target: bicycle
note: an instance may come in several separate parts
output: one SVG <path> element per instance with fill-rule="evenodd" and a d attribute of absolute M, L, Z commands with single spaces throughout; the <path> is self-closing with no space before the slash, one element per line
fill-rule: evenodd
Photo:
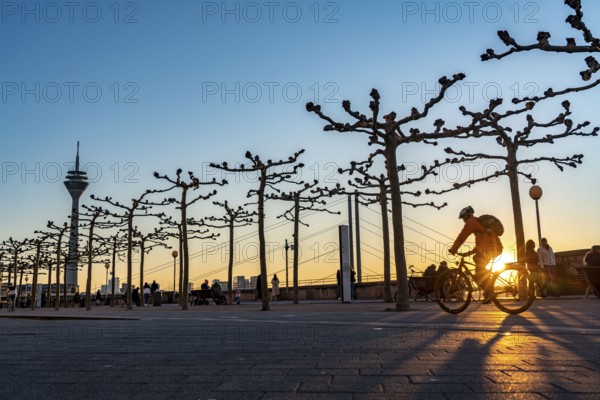
<path fill-rule="evenodd" d="M 509 314 L 518 314 L 528 309 L 532 304 L 535 298 L 533 281 L 531 281 L 529 271 L 520 264 L 506 264 L 502 270 L 491 273 L 489 280 L 493 288 L 493 293 L 491 297 L 483 300 L 490 300 L 501 310 Z M 457 314 L 465 310 L 473 299 L 473 293 L 479 291 L 479 299 L 483 290 L 482 286 L 475 280 L 475 276 L 467 266 L 473 264 L 464 260 L 466 254 L 462 253 L 457 268 L 450 269 L 442 273 L 438 278 L 435 285 L 435 295 L 438 305 L 445 311 L 452 314 Z"/>

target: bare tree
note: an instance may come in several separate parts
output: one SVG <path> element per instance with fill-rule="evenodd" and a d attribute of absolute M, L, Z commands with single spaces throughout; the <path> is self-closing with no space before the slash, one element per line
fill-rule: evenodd
<path fill-rule="evenodd" d="M 581 0 L 565 0 L 565 4 L 575 12 L 567 17 L 565 22 L 569 24 L 575 30 L 582 34 L 585 44 L 577 44 L 576 39 L 572 37 L 566 38 L 566 44 L 563 45 L 550 43 L 551 34 L 549 32 L 541 31 L 537 33 L 537 42 L 524 45 L 519 43 L 511 36 L 509 32 L 504 30 L 498 31 L 498 36 L 509 49 L 498 54 L 492 49 L 487 49 L 485 53 L 481 55 L 482 61 L 496 59 L 498 60 L 515 53 L 531 51 L 538 51 L 562 53 L 592 54 L 600 52 L 600 39 L 595 37 L 583 20 L 583 13 L 581 5 Z M 521 100 L 517 99 L 513 100 L 514 102 L 534 100 L 537 101 L 542 99 L 590 89 L 600 84 L 600 78 L 589 84 L 577 87 L 569 88 L 554 92 L 551 88 L 544 92 L 543 96 L 535 97 L 527 97 Z M 590 81 L 593 75 L 600 70 L 600 65 L 594 56 L 590 55 L 584 59 L 588 68 L 580 72 L 580 75 L 584 81 Z"/>
<path fill-rule="evenodd" d="M 30 239 L 16 240 L 9 236 L 9 239 L 2 242 L 2 245 L 6 254 L 12 256 L 13 260 L 12 265 L 13 267 L 12 274 L 14 277 L 14 284 L 17 285 L 17 269 L 19 256 L 30 249 L 32 243 Z M 11 271 L 9 267 L 8 283 L 10 286 L 11 282 Z"/>
<path fill-rule="evenodd" d="M 338 212 L 333 212 L 325 208 L 317 208 L 326 205 L 326 201 L 321 198 L 329 196 L 322 191 L 316 188 L 319 182 L 315 179 L 312 183 L 298 182 L 302 187 L 297 190 L 285 193 L 269 194 L 266 198 L 271 199 L 292 202 L 292 206 L 276 218 L 284 218 L 294 223 L 293 227 L 294 231 L 293 236 L 294 245 L 293 260 L 293 304 L 299 304 L 298 280 L 299 264 L 299 230 L 300 225 L 309 226 L 308 224 L 301 221 L 300 213 L 304 211 L 325 212 L 332 214 L 341 214 Z"/>
<path fill-rule="evenodd" d="M 127 247 L 127 278 L 126 301 L 126 310 L 132 310 L 132 300 L 131 295 L 133 260 L 133 235 L 134 227 L 133 222 L 135 217 L 150 216 L 157 216 L 154 214 L 150 214 L 149 210 L 152 206 L 147 202 L 144 201 L 145 197 L 151 193 L 151 191 L 147 191 L 131 201 L 131 205 L 125 205 L 115 201 L 108 197 L 102 199 L 91 195 L 91 199 L 101 202 L 109 204 L 115 208 L 119 209 L 122 213 L 108 211 L 108 215 L 121 220 L 122 226 L 126 227 Z M 114 294 L 114 285 L 113 292 Z"/>
<path fill-rule="evenodd" d="M 500 164 L 501 169 L 493 171 L 484 176 L 454 183 L 451 188 L 440 190 L 427 190 L 426 193 L 440 194 L 492 180 L 502 176 L 507 176 L 509 181 L 514 221 L 518 260 L 523 260 L 525 256 L 525 239 L 519 189 L 519 176 L 523 176 L 534 184 L 536 180 L 532 174 L 527 172 L 522 166 L 544 162 L 552 163 L 562 172 L 565 166 L 575 168 L 582 163 L 583 154 L 576 154 L 560 157 L 548 156 L 518 157 L 518 151 L 542 144 L 554 144 L 556 140 L 577 136 L 597 136 L 598 126 L 588 132 L 584 132 L 585 128 L 589 126 L 589 121 L 577 124 L 568 118 L 571 114 L 569 101 L 563 101 L 561 106 L 565 109 L 558 116 L 547 122 L 537 122 L 531 114 L 527 114 L 526 119 L 521 129 L 514 132 L 508 117 L 515 115 L 514 111 L 505 113 L 493 112 L 484 117 L 489 122 L 489 126 L 478 133 L 494 138 L 497 144 L 503 148 L 503 154 L 493 154 L 455 150 L 450 147 L 445 149 L 446 153 L 459 156 L 454 162 L 461 162 L 477 160 L 492 160 Z M 528 103 L 522 110 L 530 110 L 534 108 L 534 103 Z"/>
<path fill-rule="evenodd" d="M 217 194 L 216 189 L 204 195 L 198 195 L 188 199 L 189 192 L 199 189 L 201 187 L 213 185 L 222 186 L 228 183 L 224 180 L 220 182 L 213 178 L 213 181 L 203 182 L 190 171 L 188 173 L 189 181 L 184 181 L 181 176 L 183 170 L 179 168 L 176 172 L 176 178 L 171 178 L 166 175 L 161 175 L 157 172 L 154 173 L 154 178 L 167 181 L 171 186 L 163 190 L 155 190 L 151 193 L 165 193 L 177 189 L 181 191 L 180 199 L 169 198 L 164 200 L 163 204 L 174 203 L 180 211 L 181 234 L 182 242 L 183 272 L 181 304 L 181 310 L 188 310 L 189 263 L 188 230 L 187 223 L 188 225 L 187 208 L 200 200 L 206 200 Z"/>
<path fill-rule="evenodd" d="M 447 90 L 466 76 L 463 74 L 456 74 L 450 79 L 443 77 L 439 80 L 440 89 L 437 95 L 424 104 L 420 111 L 413 107 L 409 115 L 398 119 L 395 111 L 383 116 L 383 121 L 379 121 L 380 107 L 380 96 L 377 90 L 373 89 L 370 95 L 372 99 L 370 103 L 371 117 L 365 115 L 351 109 L 351 104 L 347 100 L 342 103 L 343 109 L 353 119 L 353 123 L 341 123 L 335 121 L 321 111 L 321 106 L 309 102 L 306 106 L 307 111 L 312 112 L 328 123 L 324 127 L 324 131 L 351 132 L 365 133 L 369 138 L 369 144 L 379 147 L 367 157 L 368 162 L 379 156 L 384 157 L 387 175 L 389 181 L 392 211 L 392 216 L 394 239 L 394 252 L 397 278 L 398 282 L 407 282 L 407 274 L 404 244 L 405 240 L 402 219 L 402 199 L 400 187 L 401 183 L 398 174 L 398 165 L 397 150 L 400 145 L 419 142 L 435 144 L 437 139 L 456 137 L 461 134 L 475 130 L 482 116 L 475 116 L 468 126 L 446 129 L 444 120 L 438 119 L 433 122 L 433 130 L 429 132 L 424 132 L 410 125 L 427 118 L 431 109 L 442 101 Z M 408 284 L 398 284 L 398 293 L 396 307 L 396 311 L 405 311 L 410 309 Z"/>
<path fill-rule="evenodd" d="M 38 280 L 39 270 L 41 265 L 43 261 L 43 257 L 44 253 L 48 250 L 48 246 L 45 242 L 50 236 L 49 234 L 45 234 L 41 233 L 35 240 L 35 246 L 36 252 L 35 252 L 33 273 L 32 284 L 32 301 L 30 305 L 30 310 L 33 311 L 35 310 L 35 305 L 36 301 Z"/>
<path fill-rule="evenodd" d="M 345 169 L 339 167 L 338 171 L 340 174 L 347 173 L 351 175 L 355 174 L 359 176 L 348 181 L 349 189 L 344 191 L 339 186 L 335 189 L 336 194 L 345 194 L 349 195 L 354 194 L 359 202 L 366 206 L 373 204 L 379 204 L 382 218 L 383 254 L 384 266 L 384 281 L 383 302 L 393 302 L 391 283 L 391 259 L 388 208 L 390 189 L 388 176 L 383 173 L 378 175 L 372 171 L 373 167 L 373 161 L 365 161 L 358 163 L 352 161 L 350 167 Z M 400 186 L 404 187 L 416 182 L 424 181 L 429 175 L 436 175 L 436 170 L 446 162 L 440 164 L 437 160 L 432 166 L 427 167 L 423 166 L 421 176 L 406 179 L 400 182 Z M 446 204 L 437 205 L 433 202 L 425 202 L 419 203 L 402 200 L 402 204 L 414 207 L 429 206 L 439 209 L 443 208 Z M 421 196 L 421 191 L 413 191 L 401 190 L 401 195 L 405 196 L 409 195 L 415 197 Z M 401 172 L 406 169 L 404 165 L 400 165 L 397 172 Z"/>
<path fill-rule="evenodd" d="M 55 256 L 56 262 L 56 289 L 54 301 L 54 307 L 55 311 L 59 311 L 60 299 L 60 275 L 61 255 L 63 254 L 62 245 L 62 240 L 66 233 L 69 229 L 69 225 L 65 222 L 62 226 L 55 225 L 53 221 L 48 221 L 47 228 L 51 230 L 52 234 L 51 238 L 56 242 Z M 50 284 L 48 290 L 48 302 L 50 302 L 51 297 Z M 65 298 L 65 307 L 67 304 Z"/>
<path fill-rule="evenodd" d="M 144 275 L 145 255 L 153 249 L 157 247 L 170 248 L 164 241 L 169 237 L 162 227 L 156 228 L 151 232 L 147 234 L 142 233 L 136 226 L 133 235 L 137 239 L 135 244 L 140 248 L 140 288 L 144 288 Z M 141 303 L 145 306 L 145 302 Z"/>
<path fill-rule="evenodd" d="M 213 204 L 218 206 L 224 209 L 225 214 L 220 217 L 209 217 L 205 222 L 204 220 L 202 225 L 219 229 L 222 228 L 229 228 L 229 252 L 228 275 L 228 304 L 232 304 L 233 300 L 233 274 L 234 252 L 234 232 L 235 228 L 251 225 L 256 222 L 253 219 L 257 212 L 250 212 L 239 205 L 237 208 L 231 207 L 227 201 L 223 202 L 214 201 Z"/>
<path fill-rule="evenodd" d="M 266 190 L 271 189 L 277 192 L 276 184 L 285 183 L 293 183 L 291 177 L 296 174 L 298 169 L 303 167 L 303 164 L 297 162 L 298 157 L 305 151 L 300 150 L 286 160 L 273 161 L 268 159 L 265 163 L 258 155 L 254 155 L 249 151 L 246 152 L 245 157 L 250 162 L 248 166 L 243 164 L 239 167 L 231 167 L 225 162 L 218 164 L 210 163 L 211 167 L 226 171 L 239 173 L 246 172 L 257 172 L 259 185 L 257 189 L 251 189 L 247 195 L 248 198 L 256 196 L 257 202 L 251 204 L 257 204 L 260 267 L 261 275 L 262 311 L 269 311 L 269 305 L 267 279 L 266 248 L 265 231 L 265 210 Z"/>
<path fill-rule="evenodd" d="M 95 234 L 94 230 L 98 222 L 102 226 L 102 220 L 108 216 L 108 211 L 100 207 L 82 205 L 83 209 L 87 212 L 78 212 L 78 220 L 84 223 L 84 227 L 88 227 L 88 238 L 87 247 L 85 255 L 87 259 L 87 269 L 86 292 L 85 298 L 86 306 L 86 310 L 91 310 L 91 291 L 92 267 L 95 257 L 99 256 L 103 256 L 107 254 L 107 249 L 102 247 L 94 247 Z M 113 226 L 110 223 L 105 225 L 105 227 Z"/>

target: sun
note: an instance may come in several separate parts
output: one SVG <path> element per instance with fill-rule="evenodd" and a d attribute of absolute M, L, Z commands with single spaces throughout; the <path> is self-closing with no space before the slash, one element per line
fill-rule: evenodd
<path fill-rule="evenodd" d="M 489 263 L 487 267 L 491 267 L 492 272 L 495 272 L 504 268 L 504 265 L 508 263 L 514 263 L 515 259 L 513 255 L 509 253 L 505 252 L 504 252 L 499 256 L 497 257 Z"/>

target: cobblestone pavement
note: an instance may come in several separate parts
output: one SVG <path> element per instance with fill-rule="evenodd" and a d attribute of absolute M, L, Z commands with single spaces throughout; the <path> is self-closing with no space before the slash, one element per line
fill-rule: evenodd
<path fill-rule="evenodd" d="M 337 302 L 273 303 L 271 312 L 260 312 L 257 303 L 228 306 L 195 307 L 185 312 L 172 304 L 128 311 L 122 308 L 94 307 L 92 311 L 81 309 L 0 311 L 0 366 L 0 399 L 171 399 L 177 396 L 182 399 L 409 399 L 499 398 L 598 399 L 600 394 L 600 299 L 564 298 L 537 300 L 530 310 L 518 316 L 510 316 L 498 311 L 493 305 L 474 304 L 461 315 L 447 315 L 433 303 L 413 303 L 413 311 L 400 313 L 388 310 L 394 305 L 377 302 L 358 302 L 343 305 Z"/>

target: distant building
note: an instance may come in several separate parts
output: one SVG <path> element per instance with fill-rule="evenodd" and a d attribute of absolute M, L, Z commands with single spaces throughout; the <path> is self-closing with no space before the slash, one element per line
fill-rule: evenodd
<path fill-rule="evenodd" d="M 245 289 L 248 282 L 245 278 L 245 276 L 235 276 L 237 277 L 233 277 L 233 280 L 232 285 L 234 290 L 240 289 Z"/>
<path fill-rule="evenodd" d="M 106 285 L 102 285 L 105 289 L 104 293 L 111 293 L 113 292 L 112 287 L 112 278 L 109 277 L 109 278 Z M 119 294 L 119 290 L 118 290 L 120 283 L 120 278 L 116 277 L 115 278 L 115 288 L 117 288 L 118 289 L 114 292 Z"/>

